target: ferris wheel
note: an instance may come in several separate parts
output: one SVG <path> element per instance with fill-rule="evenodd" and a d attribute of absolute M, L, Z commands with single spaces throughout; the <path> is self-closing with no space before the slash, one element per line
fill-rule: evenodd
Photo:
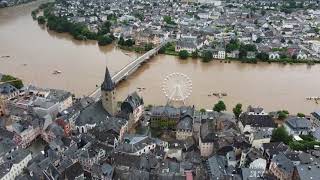
<path fill-rule="evenodd" d="M 190 78 L 186 75 L 181 73 L 172 73 L 168 75 L 167 75 L 164 80 L 162 84 L 162 90 L 166 97 L 167 97 L 168 101 L 181 101 L 185 104 L 185 100 L 191 95 L 192 89 L 192 82 Z"/>

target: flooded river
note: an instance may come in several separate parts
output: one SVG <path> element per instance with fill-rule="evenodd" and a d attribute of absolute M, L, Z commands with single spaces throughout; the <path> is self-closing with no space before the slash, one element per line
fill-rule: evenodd
<path fill-rule="evenodd" d="M 145 87 L 142 93 L 146 104 L 165 104 L 166 100 L 161 89 L 162 82 L 168 73 L 180 72 L 189 76 L 192 81 L 192 94 L 186 103 L 195 105 L 199 108 L 212 108 L 219 98 L 207 95 L 216 92 L 223 92 L 229 95 L 223 98 L 229 111 L 237 103 L 257 105 L 265 107 L 267 111 L 282 109 L 287 109 L 291 112 L 301 112 L 308 113 L 315 110 L 320 109 L 319 105 L 314 102 L 304 100 L 308 96 L 320 96 L 320 83 L 316 82 L 320 75 L 320 65 L 311 66 L 303 65 L 287 65 L 262 63 L 256 64 L 243 64 L 238 62 L 224 63 L 217 61 L 209 63 L 203 63 L 198 60 L 180 60 L 176 57 L 164 55 L 157 55 L 126 80 L 119 84 L 117 88 L 119 100 L 123 99 L 126 95 L 140 87 Z M 32 84 L 43 87 L 65 89 L 73 92 L 78 96 L 89 94 L 103 79 L 106 64 L 113 74 L 139 55 L 134 53 L 127 53 L 113 46 L 100 47 L 94 42 L 89 41 L 85 42 L 73 40 L 70 36 L 49 31 L 32 20 L 30 12 L 38 6 L 41 2 L 32 2 L 32 3 L 10 8 L 0 9 L 0 56 L 7 55 L 11 58 L 0 58 L 0 72 L 23 78 L 25 84 Z M 51 73 L 56 70 L 63 71 L 59 76 Z"/>

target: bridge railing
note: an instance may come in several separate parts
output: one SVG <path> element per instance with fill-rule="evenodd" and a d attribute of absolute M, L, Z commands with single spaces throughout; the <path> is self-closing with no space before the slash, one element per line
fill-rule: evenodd
<path fill-rule="evenodd" d="M 122 79 L 124 75 L 132 69 L 136 67 L 137 65 L 142 63 L 142 62 L 146 60 L 146 57 L 150 57 L 151 56 L 158 52 L 160 49 L 161 48 L 169 42 L 173 41 L 169 39 L 165 39 L 164 41 L 159 44 L 159 45 L 152 49 L 147 52 L 141 56 L 137 58 L 125 66 L 113 75 L 111 78 L 113 82 L 117 83 Z M 89 95 L 89 97 L 92 97 L 99 96 L 101 96 L 97 94 L 100 92 L 100 85 L 96 90 Z M 99 97 L 95 97 L 97 98 Z M 125 71 L 126 70 L 128 71 Z"/>

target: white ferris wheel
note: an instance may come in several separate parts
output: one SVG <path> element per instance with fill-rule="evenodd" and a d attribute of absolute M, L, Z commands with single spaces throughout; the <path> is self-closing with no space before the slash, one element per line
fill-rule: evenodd
<path fill-rule="evenodd" d="M 176 101 L 181 101 L 185 104 L 186 99 L 191 95 L 192 89 L 192 82 L 190 78 L 186 75 L 181 73 L 172 73 L 168 75 L 167 75 L 164 80 L 162 84 L 162 90 L 169 102 Z"/>

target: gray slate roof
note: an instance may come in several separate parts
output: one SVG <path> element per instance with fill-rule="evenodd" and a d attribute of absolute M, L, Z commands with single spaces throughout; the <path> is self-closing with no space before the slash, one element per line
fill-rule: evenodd
<path fill-rule="evenodd" d="M 101 90 L 110 91 L 112 91 L 115 87 L 115 86 L 114 82 L 113 82 L 109 72 L 108 67 L 106 67 L 105 76 L 104 80 L 101 86 Z"/>
<path fill-rule="evenodd" d="M 285 120 L 285 124 L 289 126 L 291 129 L 298 130 L 307 130 L 311 129 L 312 126 L 310 121 L 304 118 L 299 118 L 301 117 L 292 116 L 294 117 L 288 117 L 286 121 Z"/>
<path fill-rule="evenodd" d="M 305 164 L 307 165 L 299 165 L 296 167 L 300 180 L 310 180 L 314 179 L 312 180 L 320 179 L 320 165 L 309 165 Z"/>
<path fill-rule="evenodd" d="M 135 109 L 141 105 L 143 105 L 144 104 L 143 99 L 136 93 L 138 92 L 134 92 L 128 96 L 123 102 L 121 105 L 121 111 L 129 112 L 132 113 L 134 109 Z"/>
<path fill-rule="evenodd" d="M 280 153 L 274 157 L 271 161 L 277 164 L 278 168 L 280 168 L 280 169 L 288 174 L 289 174 L 293 173 L 294 167 L 294 165 L 290 159 L 288 159 L 284 153 Z"/>

